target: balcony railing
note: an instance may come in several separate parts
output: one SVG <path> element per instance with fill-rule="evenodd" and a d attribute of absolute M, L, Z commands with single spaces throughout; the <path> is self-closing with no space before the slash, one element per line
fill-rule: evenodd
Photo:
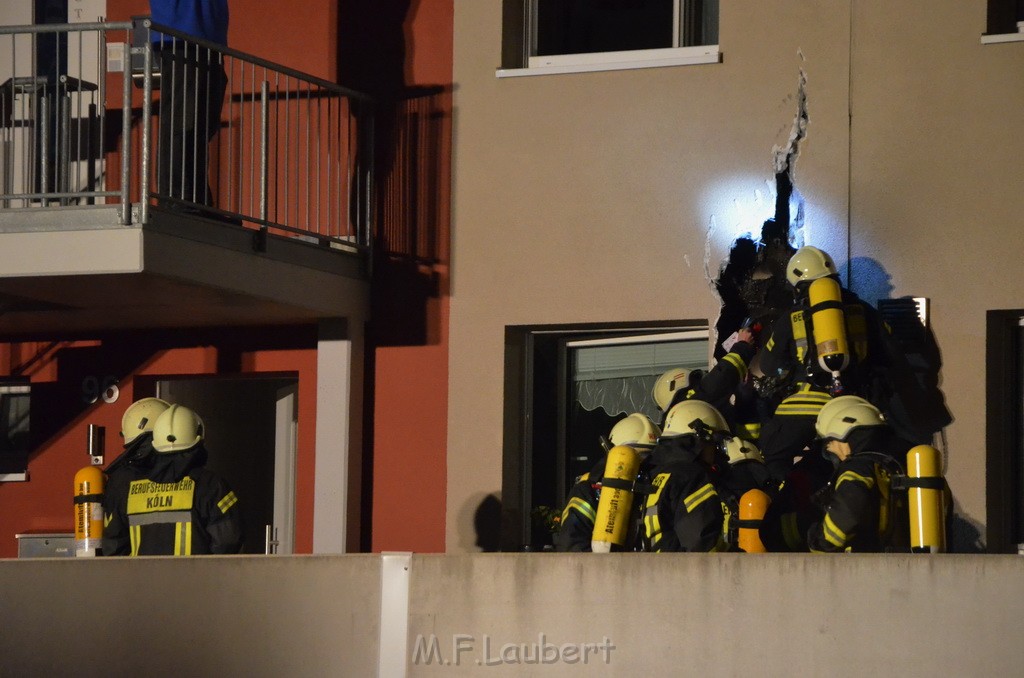
<path fill-rule="evenodd" d="M 312 76 L 154 24 L 145 17 L 132 22 L 0 27 L 0 204 L 1 208 L 35 210 L 84 205 L 119 205 L 119 223 L 146 222 L 152 208 L 234 223 L 258 230 L 358 250 L 370 248 L 373 211 L 373 103 L 367 96 Z"/>

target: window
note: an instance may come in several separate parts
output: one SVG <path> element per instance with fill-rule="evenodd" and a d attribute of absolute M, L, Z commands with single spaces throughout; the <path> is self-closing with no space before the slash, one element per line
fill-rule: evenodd
<path fill-rule="evenodd" d="M 718 62 L 718 0 L 505 0 L 503 22 L 503 60 L 498 76 L 506 76 L 605 70 Z"/>
<path fill-rule="evenodd" d="M 982 36 L 981 40 L 983 44 L 1018 41 L 1024 41 L 1024 0 L 988 0 L 986 34 Z"/>
<path fill-rule="evenodd" d="M 1024 309 L 988 310 L 987 315 L 986 378 L 986 533 L 987 551 L 995 553 L 1019 553 L 1024 546 Z"/>
<path fill-rule="evenodd" d="M 517 326 L 506 328 L 505 406 L 502 505 L 502 549 L 516 551 L 529 544 L 536 548 L 546 535 L 537 533 L 531 518 L 534 509 L 544 506 L 560 511 L 575 477 L 592 469 L 604 454 L 601 442 L 618 420 L 633 412 L 643 412 L 660 424 L 661 416 L 650 394 L 656 378 L 669 369 L 678 366 L 707 368 L 709 352 L 707 323 L 700 320 L 634 324 L 546 326 Z"/>
<path fill-rule="evenodd" d="M 2 382 L 0 386 L 0 481 L 21 481 L 27 479 L 27 466 L 29 450 L 29 433 L 30 387 L 28 383 L 16 382 Z"/>

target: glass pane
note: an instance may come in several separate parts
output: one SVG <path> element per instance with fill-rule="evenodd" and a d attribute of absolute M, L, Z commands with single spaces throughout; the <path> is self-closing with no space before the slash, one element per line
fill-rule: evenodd
<path fill-rule="evenodd" d="M 575 54 L 673 47 L 673 19 L 676 0 L 537 0 L 536 30 L 537 40 L 536 56 L 565 54 Z"/>
<path fill-rule="evenodd" d="M 602 436 L 606 438 L 616 422 L 628 414 L 640 411 L 660 425 L 662 415 L 652 397 L 653 384 L 659 376 L 671 368 L 708 369 L 708 339 L 704 337 L 698 339 L 570 348 L 569 357 L 572 377 L 567 430 L 566 490 L 576 477 L 590 470 L 605 454 L 600 442 Z"/>
<path fill-rule="evenodd" d="M 30 429 L 29 422 L 30 400 L 29 387 L 25 385 L 12 386 L 0 385 L 0 474 L 15 474 L 24 473 L 27 469 L 27 460 L 29 448 L 29 437 Z"/>

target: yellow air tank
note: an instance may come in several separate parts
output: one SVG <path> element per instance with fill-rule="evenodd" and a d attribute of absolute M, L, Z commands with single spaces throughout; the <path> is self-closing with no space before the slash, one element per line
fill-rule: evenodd
<path fill-rule="evenodd" d="M 929 445 L 918 445 L 907 452 L 908 490 L 908 507 L 910 514 L 911 551 L 922 553 L 943 553 L 946 549 L 944 492 L 945 483 L 941 473 L 940 456 L 938 450 Z"/>
<path fill-rule="evenodd" d="M 767 493 L 759 489 L 750 489 L 742 495 L 739 502 L 738 531 L 737 543 L 741 550 L 748 553 L 762 553 L 768 551 L 760 538 L 759 530 L 766 512 L 771 501 Z"/>
<path fill-rule="evenodd" d="M 832 374 L 834 381 L 838 381 L 839 373 L 849 365 L 849 349 L 845 329 L 845 319 L 842 302 L 841 288 L 835 279 L 827 277 L 814 280 L 809 286 L 809 298 L 814 341 L 820 367 Z"/>
<path fill-rule="evenodd" d="M 621 547 L 626 543 L 634 494 L 633 488 L 639 469 L 640 457 L 632 447 L 625 445 L 619 445 L 612 448 L 608 453 L 592 536 L 592 551 L 596 553 L 606 553 L 611 551 L 613 545 Z"/>
<path fill-rule="evenodd" d="M 88 466 L 79 470 L 74 477 L 75 494 L 74 499 L 75 529 L 75 556 L 96 556 L 100 548 L 103 529 L 103 511 L 104 475 L 97 466 Z"/>

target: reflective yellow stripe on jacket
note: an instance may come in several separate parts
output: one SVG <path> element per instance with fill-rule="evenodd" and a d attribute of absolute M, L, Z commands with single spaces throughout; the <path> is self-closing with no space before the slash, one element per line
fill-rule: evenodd
<path fill-rule="evenodd" d="M 744 381 L 746 378 L 748 369 L 746 364 L 738 354 L 729 352 L 721 359 L 734 366 L 738 373 L 740 382 Z"/>
<path fill-rule="evenodd" d="M 809 384 L 804 383 L 800 385 L 801 390 L 785 398 L 776 408 L 775 415 L 790 416 L 809 416 L 816 417 L 824 405 L 832 399 L 828 393 L 810 390 Z"/>
<path fill-rule="evenodd" d="M 657 506 L 662 491 L 670 475 L 666 473 L 661 473 L 656 476 L 652 484 L 654 491 L 649 494 L 646 503 L 644 521 L 646 535 L 651 545 L 652 550 L 657 551 L 661 538 L 661 529 Z"/>
<path fill-rule="evenodd" d="M 707 483 L 684 499 L 684 506 L 688 513 L 692 513 L 696 507 L 711 498 L 717 497 L 717 493 L 714 487 L 711 483 Z"/>
<path fill-rule="evenodd" d="M 571 497 L 568 502 L 562 514 L 562 524 L 566 523 L 570 513 L 573 509 L 577 512 L 588 522 L 593 524 L 595 519 L 596 513 L 595 509 L 591 505 L 581 498 L 577 497 Z"/>

